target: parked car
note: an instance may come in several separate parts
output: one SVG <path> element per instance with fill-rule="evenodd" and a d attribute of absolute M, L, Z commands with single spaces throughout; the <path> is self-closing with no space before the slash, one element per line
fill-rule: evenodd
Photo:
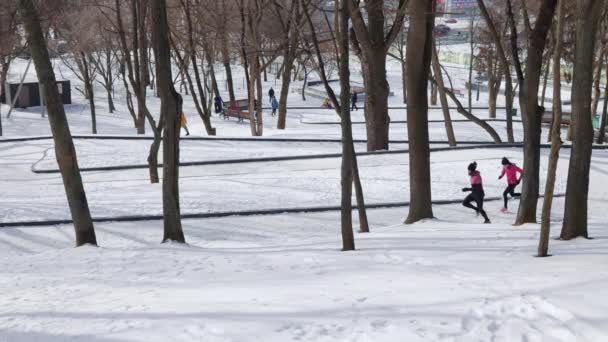
<path fill-rule="evenodd" d="M 447 23 L 454 24 L 452 23 L 457 23 L 457 20 L 452 18 L 445 21 Z"/>

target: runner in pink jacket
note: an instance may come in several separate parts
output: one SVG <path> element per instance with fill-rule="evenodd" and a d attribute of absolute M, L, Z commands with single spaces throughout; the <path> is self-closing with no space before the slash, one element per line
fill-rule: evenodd
<path fill-rule="evenodd" d="M 509 194 L 513 197 L 520 197 L 522 193 L 515 193 L 515 188 L 520 183 L 523 170 L 516 165 L 512 163 L 505 157 L 503 157 L 502 162 L 503 168 L 501 173 L 498 179 L 502 179 L 503 176 L 507 175 L 507 187 L 503 193 L 504 207 L 500 210 L 503 212 L 507 212 L 507 202 L 508 200 L 507 195 Z"/>

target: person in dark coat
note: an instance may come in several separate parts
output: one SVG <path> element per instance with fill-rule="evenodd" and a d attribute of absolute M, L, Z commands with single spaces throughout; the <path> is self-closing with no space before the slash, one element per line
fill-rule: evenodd
<path fill-rule="evenodd" d="M 463 192 L 472 192 L 468 195 L 467 195 L 462 204 L 466 207 L 475 210 L 476 214 L 481 214 L 484 219 L 485 224 L 491 223 L 486 213 L 483 209 L 483 202 L 485 195 L 483 188 L 481 175 L 479 171 L 477 171 L 477 164 L 478 163 L 474 162 L 468 165 L 468 174 L 470 178 L 471 187 L 462 189 Z M 474 201 L 476 202 L 477 206 L 470 204 Z"/>
<path fill-rule="evenodd" d="M 273 97 L 271 101 L 271 105 L 272 109 L 271 116 L 275 116 L 276 114 L 276 112 L 279 106 L 279 104 L 276 98 L 277 97 Z"/>
<path fill-rule="evenodd" d="M 353 110 L 357 110 L 358 112 L 357 100 L 358 102 L 358 96 L 356 91 L 352 93 L 351 102 L 351 111 Z"/>
<path fill-rule="evenodd" d="M 214 99 L 215 109 L 215 113 L 220 114 L 218 113 L 222 113 L 223 109 L 223 101 L 220 95 L 218 94 Z"/>
<path fill-rule="evenodd" d="M 271 87 L 269 91 L 268 90 L 269 102 L 272 102 L 272 100 L 275 96 L 275 92 L 273 88 Z"/>

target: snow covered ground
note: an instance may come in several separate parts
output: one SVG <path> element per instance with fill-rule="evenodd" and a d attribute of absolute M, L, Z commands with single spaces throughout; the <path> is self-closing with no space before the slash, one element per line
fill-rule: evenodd
<path fill-rule="evenodd" d="M 339 212 L 329 212 L 183 220 L 188 245 L 161 244 L 162 222 L 99 223 L 95 226 L 100 247 L 73 248 L 73 228 L 69 225 L 0 229 L 0 341 L 88 341 L 111 342 L 158 341 L 278 341 L 507 341 L 608 341 L 608 199 L 607 180 L 608 151 L 597 151 L 593 155 L 589 201 L 590 232 L 594 240 L 550 241 L 551 258 L 535 259 L 539 225 L 512 226 L 518 201 L 509 201 L 511 213 L 500 213 L 501 201 L 488 201 L 485 206 L 493 223 L 488 225 L 459 204 L 433 206 L 436 219 L 407 226 L 402 224 L 407 207 L 368 210 L 372 233 L 356 235 L 356 252 L 341 252 Z M 184 162 L 309 155 L 305 160 L 190 166 L 179 169 L 182 213 L 339 205 L 340 158 L 314 158 L 318 154 L 340 153 L 339 142 L 183 140 L 181 158 Z M 56 170 L 51 139 L 0 143 L 0 222 L 69 218 L 62 181 L 58 173 L 38 174 L 31 170 Z M 92 216 L 157 215 L 162 212 L 160 185 L 149 185 L 147 169 L 82 172 Z M 503 155 L 521 164 L 521 148 L 503 148 L 432 152 L 433 200 L 462 199 L 461 188 L 467 185 L 466 164 L 475 159 L 479 164 L 488 198 L 500 196 L 505 184 L 497 179 Z M 409 201 L 408 156 L 403 153 L 360 156 L 361 175 L 367 204 Z M 81 168 L 145 164 L 150 140 L 75 140 Z M 289 111 L 286 131 L 275 129 L 276 119 L 265 115 L 265 138 L 340 139 L 340 125 L 320 124 L 337 121 L 334 112 L 314 108 Z M 36 109 L 16 111 L 8 121 L 3 113 L 4 138 L 50 135 L 48 123 Z M 109 115 L 100 95 L 98 122 L 99 134 L 134 136 L 131 120 L 124 110 L 124 99 L 117 98 L 119 113 Z M 66 107 L 73 134 L 90 134 L 90 118 L 85 100 L 75 94 L 74 105 Z M 249 137 L 249 125 L 212 117 L 220 137 Z M 455 123 L 456 136 L 460 141 L 491 141 L 488 135 L 472 123 Z M 565 192 L 569 150 L 562 150 L 555 192 Z M 188 97 L 184 99 L 193 137 L 206 135 Z M 554 200 L 552 237 L 558 236 L 563 213 L 563 198 Z M 390 104 L 399 105 L 399 68 L 388 71 L 394 93 Z M 391 140 L 407 141 L 406 123 L 391 125 Z M 445 130 L 441 122 L 429 124 L 431 140 L 445 141 Z M 293 105 L 320 106 L 320 100 L 303 101 L 294 92 L 289 99 Z M 365 125 L 354 125 L 355 139 L 365 139 Z M 405 110 L 391 110 L 392 121 L 405 120 Z M 542 152 L 541 183 L 543 187 L 548 153 Z M 505 122 L 490 122 L 504 136 Z M 522 137 L 521 123 L 515 123 L 516 140 Z M 406 150 L 408 145 L 397 141 L 390 148 Z M 442 119 L 441 111 L 431 110 L 431 119 Z M 364 121 L 361 111 L 353 113 L 353 121 Z M 151 109 L 157 110 L 158 101 L 150 97 Z M 356 149 L 365 151 L 363 142 Z"/>

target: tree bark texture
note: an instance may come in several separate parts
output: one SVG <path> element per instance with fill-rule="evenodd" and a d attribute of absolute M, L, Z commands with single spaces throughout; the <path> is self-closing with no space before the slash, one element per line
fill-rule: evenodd
<path fill-rule="evenodd" d="M 603 144 L 605 139 L 606 129 L 605 131 L 607 121 L 608 107 L 608 66 L 607 64 L 606 69 L 607 69 L 605 81 L 606 83 L 604 90 L 604 97 L 602 114 L 599 126 L 598 132 L 597 143 L 599 144 Z M 607 61 L 608 63 L 608 58 Z"/>
<path fill-rule="evenodd" d="M 541 137 L 541 123 L 544 107 L 539 106 L 539 87 L 543 58 L 543 53 L 556 5 L 557 0 L 543 0 L 536 21 L 534 29 L 530 32 L 528 55 L 525 66 L 525 78 L 518 68 L 518 79 L 523 79 L 523 87 L 520 92 L 520 106 L 522 113 L 524 132 L 524 168 L 521 200 L 515 224 L 520 225 L 526 223 L 536 222 L 537 203 L 539 194 L 540 151 Z M 518 52 L 514 51 L 514 59 Z M 516 67 L 519 59 L 517 56 Z M 516 39 L 516 36 L 511 38 Z"/>
<path fill-rule="evenodd" d="M 156 68 L 157 90 L 161 100 L 161 111 L 164 118 L 163 149 L 163 221 L 164 229 L 163 242 L 172 241 L 184 243 L 185 239 L 182 228 L 179 200 L 179 152 L 180 124 L 182 101 L 181 97 L 175 90 L 172 82 L 170 48 L 168 33 L 169 29 L 167 19 L 166 4 L 165 0 L 152 0 L 153 37 Z"/>
<path fill-rule="evenodd" d="M 591 97 L 593 77 L 593 61 L 595 49 L 595 41 L 600 12 L 603 7 L 603 0 L 582 0 L 577 2 L 576 13 L 576 32 L 575 57 L 572 86 L 572 119 L 573 139 L 568 174 L 565 204 L 564 220 L 560 237 L 566 240 L 578 237 L 588 237 L 587 227 L 589 176 L 592 151 L 593 131 L 590 115 L 591 109 Z"/>
<path fill-rule="evenodd" d="M 388 50 L 392 43 L 398 36 L 401 30 L 406 7 L 408 3 L 406 0 L 400 0 L 393 23 L 386 34 L 387 26 L 385 20 L 385 0 L 369 0 L 365 2 L 366 21 L 364 20 L 361 9 L 361 5 L 358 1 L 348 0 L 352 17 L 352 26 L 356 34 L 357 40 L 360 44 L 361 53 L 359 55 L 361 61 L 365 90 L 365 98 L 364 111 L 367 133 L 367 145 L 368 151 L 383 150 L 389 150 L 389 125 L 388 104 L 389 86 L 386 75 L 386 58 Z"/>
<path fill-rule="evenodd" d="M 441 68 L 438 57 L 436 47 L 433 43 L 432 60 L 432 67 L 440 98 L 441 104 L 446 130 L 448 141 L 449 146 L 456 146 L 456 140 L 455 136 L 452 122 L 449 110 L 449 105 L 447 99 Z"/>
<path fill-rule="evenodd" d="M 432 205 L 430 165 L 430 155 L 428 125 L 428 99 L 427 95 L 429 70 L 432 57 L 434 18 L 434 1 L 422 0 L 410 0 L 409 6 L 410 20 L 407 47 L 407 75 L 408 101 L 407 113 L 409 144 L 410 207 L 408 216 L 405 223 L 413 223 L 423 219 L 433 217 Z"/>
<path fill-rule="evenodd" d="M 553 119 L 551 131 L 551 147 L 548 166 L 541 220 L 541 232 L 539 241 L 538 252 L 538 257 L 544 257 L 548 256 L 548 251 L 551 223 L 551 217 L 552 207 L 559 153 L 561 145 L 561 121 L 562 117 L 561 102 L 561 68 L 560 64 L 562 51 L 563 37 L 563 17 L 564 0 L 558 0 L 557 17 L 555 40 L 555 44 L 553 56 Z"/>
<path fill-rule="evenodd" d="M 94 227 L 80 173 L 75 149 L 63 105 L 57 89 L 55 77 L 41 27 L 39 16 L 34 7 L 32 0 L 19 0 L 18 5 L 26 33 L 27 40 L 38 77 L 44 91 L 44 101 L 46 105 L 50 124 L 55 146 L 55 152 L 58 164 L 62 177 L 69 207 L 75 230 L 76 240 L 76 246 L 87 244 L 97 245 Z"/>

